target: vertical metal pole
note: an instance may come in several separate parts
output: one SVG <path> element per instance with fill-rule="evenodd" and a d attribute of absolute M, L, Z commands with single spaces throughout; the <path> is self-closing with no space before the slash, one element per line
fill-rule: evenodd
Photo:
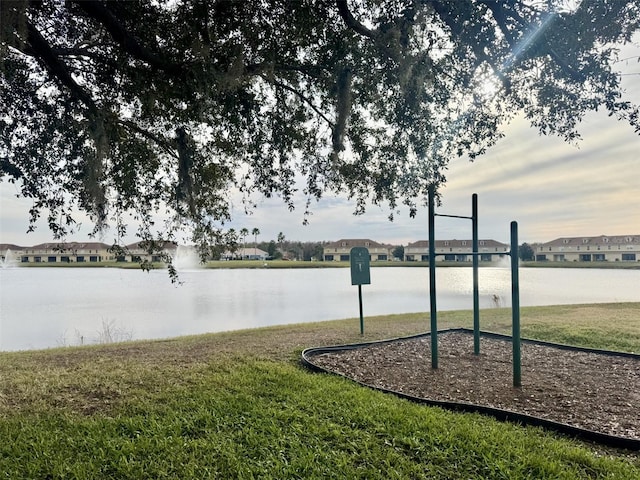
<path fill-rule="evenodd" d="M 472 219 L 473 267 L 473 289 L 474 329 L 474 355 L 480 355 L 480 345 L 479 294 L 478 265 L 479 267 L 478 248 L 479 239 L 478 236 L 478 211 L 477 194 L 472 194 Z"/>
<path fill-rule="evenodd" d="M 362 285 L 358 284 L 359 303 L 360 323 L 360 334 L 363 335 L 364 333 L 363 309 L 362 294 Z"/>
<path fill-rule="evenodd" d="M 432 369 L 438 369 L 438 349 L 437 326 L 436 291 L 435 237 L 435 195 L 434 186 L 430 185 L 428 192 L 428 213 L 429 241 L 429 263 L 430 293 L 431 347 Z"/>
<path fill-rule="evenodd" d="M 510 250 L 511 262 L 512 288 L 512 331 L 513 353 L 513 383 L 514 387 L 521 387 L 521 357 L 520 324 L 519 286 L 518 265 L 519 261 L 518 254 L 518 229 L 517 222 L 513 221 L 511 224 L 511 246 Z"/>

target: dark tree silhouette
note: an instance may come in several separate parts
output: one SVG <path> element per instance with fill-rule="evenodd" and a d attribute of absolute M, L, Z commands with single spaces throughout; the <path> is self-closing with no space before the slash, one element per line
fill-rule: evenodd
<path fill-rule="evenodd" d="M 297 177 L 305 178 L 306 208 L 326 191 L 347 193 L 357 214 L 369 203 L 389 205 L 391 218 L 401 203 L 413 214 L 431 185 L 440 186 L 445 180 L 443 172 L 452 156 L 478 157 L 501 136 L 501 127 L 521 111 L 540 132 L 576 140 L 576 125 L 587 111 L 601 108 L 639 128 L 638 107 L 621 101 L 620 78 L 614 70 L 616 45 L 630 40 L 639 27 L 640 9 L 637 1 L 582 0 L 572 11 L 565 0 L 348 0 L 291 1 L 287 0 L 186 0 L 178 2 L 87 0 L 0 1 L 0 178 L 17 183 L 21 195 L 32 200 L 31 225 L 44 213 L 56 239 L 73 229 L 76 209 L 89 213 L 98 231 L 114 223 L 119 234 L 126 232 L 125 214 L 133 213 L 139 222 L 141 239 L 171 238 L 178 231 L 187 230 L 201 250 L 230 241 L 225 224 L 231 219 L 230 188 L 240 190 L 251 210 L 253 194 L 278 195 L 292 209 Z M 170 220 L 155 226 L 156 213 Z"/>

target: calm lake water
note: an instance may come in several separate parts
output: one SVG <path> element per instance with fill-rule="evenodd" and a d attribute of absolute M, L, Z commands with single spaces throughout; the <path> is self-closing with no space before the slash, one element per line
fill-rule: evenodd
<path fill-rule="evenodd" d="M 149 339 L 274 325 L 358 317 L 358 289 L 350 284 L 350 269 L 220 269 L 193 269 L 180 271 L 182 286 L 173 286 L 165 271 L 144 272 L 109 268 L 16 268 L 0 268 L 0 351 L 19 350 L 94 343 L 104 340 Z M 640 301 L 640 270 L 544 269 L 520 268 L 521 306 L 634 301 Z M 362 286 L 364 317 L 380 314 L 429 311 L 428 268 L 371 268 L 371 285 Z M 438 310 L 472 309 L 472 268 L 452 267 L 437 269 Z M 480 268 L 480 308 L 496 307 L 494 294 L 502 307 L 510 307 L 510 270 L 506 268 Z"/>

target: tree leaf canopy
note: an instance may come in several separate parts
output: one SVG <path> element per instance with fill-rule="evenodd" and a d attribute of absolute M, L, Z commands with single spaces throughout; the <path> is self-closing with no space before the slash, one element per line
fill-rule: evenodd
<path fill-rule="evenodd" d="M 616 45 L 629 41 L 640 25 L 639 1 L 557 0 L 179 0 L 170 1 L 22 0 L 1 2 L 0 161 L 2 178 L 18 183 L 22 196 L 33 199 L 32 224 L 45 212 L 55 237 L 63 237 L 74 225 L 73 213 L 78 208 L 90 214 L 97 232 L 114 221 L 119 234 L 126 232 L 125 216 L 133 212 L 140 225 L 139 236 L 169 238 L 185 228 L 204 252 L 208 246 L 235 243 L 238 234 L 225 228 L 231 218 L 230 191 L 241 192 L 250 210 L 253 195 L 278 196 L 292 209 L 300 177 L 308 201 L 305 208 L 328 191 L 352 197 L 358 214 L 370 203 L 387 205 L 392 215 L 402 203 L 414 214 L 430 185 L 441 186 L 448 161 L 457 156 L 478 157 L 501 136 L 501 127 L 520 112 L 543 134 L 556 134 L 572 142 L 579 138 L 576 126 L 587 111 L 603 109 L 639 129 L 638 107 L 622 100 L 619 74 L 615 73 Z M 159 226 L 153 223 L 158 214 L 169 220 Z"/>

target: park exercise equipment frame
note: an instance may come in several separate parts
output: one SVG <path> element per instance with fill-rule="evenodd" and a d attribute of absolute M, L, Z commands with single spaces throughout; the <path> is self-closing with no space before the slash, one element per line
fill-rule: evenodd
<path fill-rule="evenodd" d="M 478 250 L 478 216 L 477 193 L 472 195 L 472 216 L 447 215 L 435 213 L 435 189 L 432 185 L 428 191 L 428 199 L 429 257 L 431 342 L 432 369 L 438 369 L 438 339 L 436 289 L 436 256 L 445 254 L 435 252 L 435 216 L 472 220 L 473 302 L 474 322 L 474 355 L 480 355 L 479 291 L 478 286 L 478 258 L 480 254 Z M 520 327 L 519 283 L 518 268 L 518 231 L 517 222 L 511 221 L 510 251 L 506 253 L 511 259 L 512 322 L 513 384 L 516 388 L 521 386 L 521 350 Z"/>

